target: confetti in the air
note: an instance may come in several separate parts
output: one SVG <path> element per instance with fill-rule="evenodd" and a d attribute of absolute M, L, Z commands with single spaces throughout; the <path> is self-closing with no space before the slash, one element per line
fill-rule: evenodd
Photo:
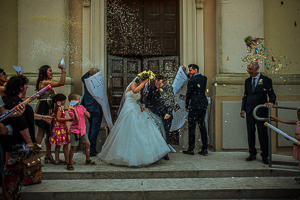
<path fill-rule="evenodd" d="M 243 63 L 246 63 L 241 67 L 245 67 L 245 70 L 247 70 L 247 66 L 252 62 L 258 62 L 260 65 L 265 67 L 265 70 L 270 70 L 271 73 L 276 73 L 284 69 L 288 70 L 287 66 L 292 63 L 285 55 L 275 55 L 272 51 L 267 49 L 264 45 L 264 38 L 248 36 L 244 38 L 244 41 L 246 45 L 247 49 L 246 53 L 242 55 L 241 59 Z"/>

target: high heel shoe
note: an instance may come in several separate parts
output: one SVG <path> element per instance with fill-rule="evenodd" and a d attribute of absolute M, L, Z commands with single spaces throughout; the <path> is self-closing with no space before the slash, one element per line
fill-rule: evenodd
<path fill-rule="evenodd" d="M 49 157 L 48 155 L 45 155 L 45 163 L 54 163 L 55 162 L 51 154 Z"/>

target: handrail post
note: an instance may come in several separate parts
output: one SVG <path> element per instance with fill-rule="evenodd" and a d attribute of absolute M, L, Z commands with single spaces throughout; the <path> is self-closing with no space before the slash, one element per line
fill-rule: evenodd
<path fill-rule="evenodd" d="M 271 136 L 271 132 L 270 128 L 267 128 L 268 138 L 268 143 L 269 153 L 268 151 L 269 159 L 269 167 L 272 167 L 272 147 Z M 271 119 L 270 117 L 271 113 L 271 109 L 269 107 L 268 109 L 268 123 L 271 123 Z"/>
<path fill-rule="evenodd" d="M 268 121 L 266 122 L 271 123 L 271 119 L 270 117 L 271 113 L 271 109 L 269 107 L 268 110 L 268 118 L 261 118 L 256 115 L 256 113 L 258 109 L 263 107 L 267 107 L 267 105 L 263 104 L 256 106 L 254 110 L 253 111 L 253 115 L 256 120 L 263 121 Z M 272 167 L 272 153 L 271 136 L 271 132 L 270 128 L 266 129 L 268 130 L 268 137 L 269 153 L 269 167 Z M 299 108 L 294 107 L 290 107 L 276 106 L 274 104 L 273 108 L 278 108 L 285 109 L 296 110 Z"/>

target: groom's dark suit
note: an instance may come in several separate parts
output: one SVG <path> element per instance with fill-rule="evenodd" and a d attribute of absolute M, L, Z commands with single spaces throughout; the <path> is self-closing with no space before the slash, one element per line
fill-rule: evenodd
<path fill-rule="evenodd" d="M 162 88 L 161 89 L 157 89 L 156 85 L 151 86 L 148 94 L 146 98 L 143 103 L 143 105 L 147 106 L 151 101 L 153 98 L 153 108 L 152 112 L 159 116 L 162 120 L 163 122 L 166 135 L 166 143 L 169 144 L 169 134 L 172 122 L 173 117 L 172 112 L 174 108 L 175 103 L 173 89 L 171 86 L 164 84 Z M 164 119 L 165 114 L 169 114 L 171 117 L 168 119 Z"/>
<path fill-rule="evenodd" d="M 262 152 L 261 154 L 262 158 L 268 158 L 268 140 L 267 127 L 265 126 L 263 121 L 256 120 L 253 116 L 253 112 L 254 108 L 258 105 L 267 103 L 267 96 L 269 96 L 269 102 L 275 104 L 276 98 L 272 85 L 272 80 L 266 76 L 260 75 L 255 88 L 252 92 L 252 77 L 247 78 L 245 81 L 245 87 L 244 96 L 242 99 L 242 106 L 241 110 L 246 112 L 246 116 L 247 126 L 248 137 L 249 153 L 253 156 L 257 154 L 257 151 L 255 147 L 255 123 L 257 127 L 260 146 Z M 258 117 L 268 118 L 268 112 L 267 108 L 260 108 L 256 113 Z"/>
<path fill-rule="evenodd" d="M 195 134 L 196 124 L 198 121 L 199 128 L 201 133 L 202 145 L 203 143 L 202 149 L 205 150 L 207 149 L 207 132 L 204 120 L 205 118 L 207 108 L 208 104 L 207 98 L 205 94 L 206 90 L 207 81 L 207 77 L 200 74 L 195 74 L 188 82 L 186 97 L 186 109 L 189 109 L 188 119 L 189 127 L 189 144 L 188 151 L 194 151 L 195 145 Z"/>

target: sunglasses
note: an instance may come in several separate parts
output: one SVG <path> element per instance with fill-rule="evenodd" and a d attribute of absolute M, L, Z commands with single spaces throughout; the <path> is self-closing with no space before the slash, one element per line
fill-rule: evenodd
<path fill-rule="evenodd" d="M 7 75 L 4 71 L 0 73 L 0 75 L 5 75 L 3 76 Z"/>

